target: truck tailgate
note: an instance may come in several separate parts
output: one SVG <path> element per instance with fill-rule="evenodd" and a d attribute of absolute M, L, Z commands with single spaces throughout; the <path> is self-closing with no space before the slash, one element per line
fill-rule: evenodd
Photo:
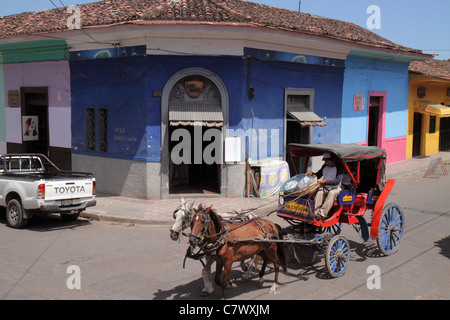
<path fill-rule="evenodd" d="M 46 181 L 45 186 L 45 200 L 56 200 L 71 199 L 91 197 L 93 196 L 93 179 L 75 179 L 73 180 L 62 180 Z"/>

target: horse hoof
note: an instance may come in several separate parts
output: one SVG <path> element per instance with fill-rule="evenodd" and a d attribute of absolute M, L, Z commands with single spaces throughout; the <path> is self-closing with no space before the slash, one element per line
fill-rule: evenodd
<path fill-rule="evenodd" d="M 277 293 L 278 286 L 277 285 L 273 285 L 269 290 L 269 292 L 268 290 L 269 294 L 273 294 Z"/>
<path fill-rule="evenodd" d="M 210 295 L 214 292 L 213 291 L 209 292 L 206 290 L 202 290 L 200 294 L 201 297 L 205 297 Z"/>
<path fill-rule="evenodd" d="M 264 283 L 264 279 L 260 278 L 259 281 L 258 285 L 260 285 L 258 286 L 262 288 Z"/>
<path fill-rule="evenodd" d="M 240 280 L 241 283 L 245 283 L 250 279 L 247 277 L 242 277 Z"/>

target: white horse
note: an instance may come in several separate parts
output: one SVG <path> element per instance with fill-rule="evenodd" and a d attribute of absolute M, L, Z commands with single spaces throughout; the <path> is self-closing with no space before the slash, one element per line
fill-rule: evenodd
<path fill-rule="evenodd" d="M 194 202 L 188 204 L 182 197 L 180 203 L 180 204 L 174 212 L 172 217 L 176 220 L 170 230 L 170 238 L 175 241 L 179 239 L 180 236 L 186 228 L 190 227 L 191 220 L 194 213 Z M 214 290 L 213 283 L 211 277 L 211 266 L 214 261 L 214 257 L 209 254 L 205 256 L 206 261 L 202 270 L 202 275 L 204 282 L 204 287 L 200 295 L 202 296 L 211 295 Z M 246 282 L 250 277 L 252 273 L 252 269 L 256 269 L 258 259 L 257 255 L 251 259 L 251 263 L 246 264 L 243 260 L 240 265 L 245 273 L 240 282 Z M 256 217 L 252 212 L 243 214 L 231 213 L 220 214 L 221 217 L 225 219 L 238 219 L 242 221 L 248 220 Z"/>

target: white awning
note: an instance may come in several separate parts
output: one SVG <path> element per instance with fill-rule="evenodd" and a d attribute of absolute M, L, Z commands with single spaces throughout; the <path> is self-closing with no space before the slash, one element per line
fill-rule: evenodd
<path fill-rule="evenodd" d="M 216 103 L 209 103 L 197 102 L 193 103 L 189 102 L 185 102 L 181 103 L 171 103 L 169 106 L 169 122 L 170 126 L 196 126 L 219 127 L 223 127 L 223 120 L 224 122 L 221 106 Z"/>
<path fill-rule="evenodd" d="M 302 127 L 311 126 L 324 126 L 327 124 L 318 115 L 311 111 L 305 106 L 288 106 L 287 111 L 289 115 L 299 122 Z"/>

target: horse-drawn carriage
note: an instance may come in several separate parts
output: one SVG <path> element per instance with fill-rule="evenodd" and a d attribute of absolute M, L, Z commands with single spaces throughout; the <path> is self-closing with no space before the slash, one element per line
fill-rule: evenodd
<path fill-rule="evenodd" d="M 190 258 L 207 257 L 207 263 L 203 273 L 206 293 L 212 293 L 212 286 L 210 279 L 210 266 L 215 261 L 217 265 L 216 274 L 216 283 L 222 285 L 223 290 L 227 287 L 229 274 L 232 262 L 247 259 L 257 254 L 263 257 L 264 263 L 260 273 L 261 280 L 267 261 L 273 262 L 275 270 L 275 281 L 271 291 L 276 290 L 279 265 L 286 267 L 286 258 L 285 244 L 291 243 L 298 256 L 310 251 L 311 264 L 320 254 L 324 255 L 327 269 L 331 277 L 338 277 L 343 275 L 350 259 L 350 248 L 348 240 L 340 233 L 342 224 L 351 224 L 365 241 L 371 237 L 377 239 L 379 250 L 387 256 L 396 252 L 403 234 L 404 218 L 401 208 L 393 203 L 385 205 L 385 201 L 393 187 L 395 180 L 385 180 L 385 167 L 386 155 L 383 149 L 352 144 L 333 143 L 320 145 L 290 144 L 287 148 L 287 155 L 293 170 L 298 174 L 300 165 L 304 173 L 310 165 L 312 157 L 321 156 L 326 152 L 331 154 L 337 161 L 337 165 L 342 166 L 348 183 L 339 194 L 330 211 L 327 220 L 317 219 L 314 215 L 314 197 L 318 185 L 316 180 L 311 181 L 305 174 L 296 175 L 285 183 L 279 196 L 276 214 L 291 225 L 284 228 L 260 217 L 243 219 L 239 222 L 226 223 L 210 208 L 181 206 L 174 213 L 175 223 L 171 230 L 171 237 L 175 240 L 182 229 L 190 225 L 191 230 L 189 234 L 190 244 L 187 254 Z M 373 211 L 369 223 L 364 216 L 367 210 Z M 224 279 L 220 282 L 221 268 L 225 268 Z M 194 248 L 198 248 L 198 253 L 194 254 Z"/>
<path fill-rule="evenodd" d="M 312 183 L 305 188 L 296 190 L 292 188 L 292 181 L 302 183 L 301 174 L 297 175 L 284 185 L 291 185 L 288 192 L 284 191 L 280 192 L 277 216 L 282 217 L 292 225 L 293 232 L 289 232 L 286 238 L 296 244 L 310 246 L 318 252 L 324 253 L 328 272 L 333 277 L 339 277 L 344 273 L 349 260 L 350 252 L 349 244 L 346 238 L 340 234 L 342 224 L 352 225 L 359 234 L 363 240 L 368 240 L 369 236 L 376 239 L 380 251 L 385 255 L 390 255 L 396 252 L 403 234 L 404 224 L 404 217 L 401 209 L 396 203 L 384 204 L 396 181 L 385 179 L 385 168 L 386 154 L 384 150 L 374 146 L 368 147 L 355 144 L 346 144 L 332 143 L 319 145 L 305 144 L 290 144 L 287 148 L 287 154 L 294 170 L 298 173 L 300 164 L 304 166 L 302 172 L 306 171 L 311 158 L 328 152 L 337 160 L 337 164 L 343 167 L 348 184 L 344 185 L 329 213 L 328 218 L 324 220 L 318 219 L 314 216 L 314 193 L 317 189 L 318 183 Z M 373 211 L 369 223 L 364 217 L 367 210 Z"/>

